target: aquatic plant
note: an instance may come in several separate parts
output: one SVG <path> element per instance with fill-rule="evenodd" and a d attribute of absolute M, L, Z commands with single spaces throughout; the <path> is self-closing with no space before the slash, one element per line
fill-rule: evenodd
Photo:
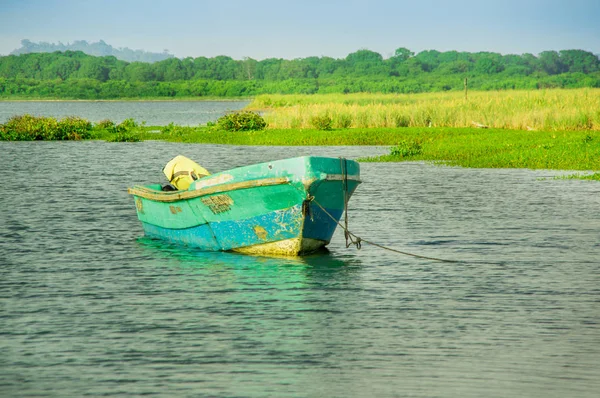
<path fill-rule="evenodd" d="M 418 141 L 411 141 L 403 140 L 397 145 L 391 148 L 391 155 L 403 158 L 419 155 L 423 152 L 421 143 Z"/>
<path fill-rule="evenodd" d="M 57 140 L 78 140 L 91 138 L 92 124 L 89 120 L 74 116 L 69 116 L 71 117 L 64 118 L 58 121 L 57 128 L 51 138 Z"/>
<path fill-rule="evenodd" d="M 187 127 L 176 125 L 173 123 L 169 123 L 169 125 L 165 126 L 160 129 L 161 134 L 170 136 L 171 137 L 182 137 L 190 133 L 190 131 L 194 128 L 190 127 Z"/>
<path fill-rule="evenodd" d="M 243 131 L 262 130 L 266 128 L 267 124 L 262 116 L 256 112 L 246 111 L 239 111 L 226 114 L 217 120 L 216 127 L 226 131 Z"/>
<path fill-rule="evenodd" d="M 127 118 L 117 125 L 116 124 L 116 128 L 117 132 L 124 132 L 129 131 L 134 128 L 138 127 L 138 123 L 132 118 Z"/>
<path fill-rule="evenodd" d="M 12 116 L 8 121 L 0 126 L 0 140 L 22 141 L 45 140 L 78 140 L 91 138 L 92 134 L 92 124 L 88 120 L 78 117 L 73 116 L 64 118 L 60 120 L 50 117 L 35 116 L 28 114 Z"/>
<path fill-rule="evenodd" d="M 111 131 L 116 131 L 116 125 L 112 120 L 108 119 L 105 119 L 98 122 L 94 125 L 94 128 L 97 129 Z"/>
<path fill-rule="evenodd" d="M 125 131 L 121 131 L 107 138 L 106 141 L 111 142 L 138 142 L 142 141 L 141 137 L 137 134 L 135 132 Z"/>

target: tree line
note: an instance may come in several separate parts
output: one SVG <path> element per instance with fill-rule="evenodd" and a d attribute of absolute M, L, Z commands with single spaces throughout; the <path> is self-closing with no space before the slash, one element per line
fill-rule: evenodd
<path fill-rule="evenodd" d="M 249 58 L 235 60 L 227 56 L 187 58 L 171 58 L 152 63 L 122 61 L 113 56 L 96 57 L 77 51 L 46 53 L 33 53 L 0 57 L 0 96 L 75 98 L 173 97 L 218 96 L 249 96 L 265 93 L 299 93 L 366 92 L 409 93 L 463 89 L 464 78 L 468 78 L 470 88 L 483 90 L 498 89 L 520 89 L 600 87 L 600 61 L 595 54 L 581 50 L 545 51 L 539 54 L 505 55 L 491 52 L 423 51 L 417 54 L 405 48 L 399 48 L 387 59 L 370 50 L 358 50 L 341 59 L 322 56 L 289 60 L 274 58 L 259 61 Z"/>

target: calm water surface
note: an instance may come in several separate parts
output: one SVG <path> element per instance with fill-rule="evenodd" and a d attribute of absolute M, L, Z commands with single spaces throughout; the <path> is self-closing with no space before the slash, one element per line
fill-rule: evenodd
<path fill-rule="evenodd" d="M 117 123 L 131 117 L 140 123 L 145 121 L 147 125 L 167 125 L 171 123 L 178 125 L 194 125 L 205 124 L 210 121 L 214 121 L 229 111 L 239 110 L 247 105 L 250 101 L 0 101 L 0 123 L 4 123 L 11 117 L 15 115 L 30 114 L 37 116 L 46 116 L 60 118 L 71 116 L 77 116 L 85 118 L 93 122 L 109 119 Z"/>
<path fill-rule="evenodd" d="M 65 396 L 364 397 L 597 397 L 600 384 L 600 183 L 552 179 L 554 171 L 461 169 L 417 163 L 361 165 L 364 182 L 350 201 L 350 229 L 361 237 L 401 250 L 463 262 L 444 263 L 403 256 L 365 244 L 361 250 L 345 248 L 343 236 L 338 230 L 327 254 L 298 259 L 263 258 L 224 253 L 206 253 L 174 247 L 144 238 L 127 187 L 133 184 L 162 181 L 161 169 L 170 158 L 182 153 L 214 171 L 257 162 L 306 154 L 354 157 L 385 152 L 385 148 L 344 147 L 298 148 L 243 147 L 152 142 L 134 143 L 74 142 L 0 142 L 0 165 L 5 179 L 0 194 L 0 397 Z"/>

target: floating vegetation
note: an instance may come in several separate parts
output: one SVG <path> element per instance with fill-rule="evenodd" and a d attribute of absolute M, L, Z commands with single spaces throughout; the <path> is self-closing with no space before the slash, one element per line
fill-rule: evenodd
<path fill-rule="evenodd" d="M 539 131 L 533 132 L 514 130 L 488 129 L 423 129 L 419 132 L 411 128 L 395 130 L 399 132 L 406 131 L 405 135 L 399 133 L 400 143 L 390 147 L 390 154 L 382 156 L 362 159 L 362 161 L 381 162 L 395 162 L 409 160 L 420 160 L 440 162 L 463 167 L 490 168 L 517 168 L 571 170 L 600 170 L 600 132 L 543 132 Z"/>
<path fill-rule="evenodd" d="M 6 123 L 0 125 L 0 140 L 11 141 L 27 141 L 50 140 L 79 140 L 92 138 L 92 123 L 85 119 L 73 116 L 64 118 L 59 120 L 50 117 L 35 116 L 28 114 L 11 117 Z"/>
<path fill-rule="evenodd" d="M 554 179 L 561 180 L 589 180 L 600 181 L 600 172 L 596 172 L 598 173 L 588 174 L 584 174 L 578 173 L 554 177 Z"/>
<path fill-rule="evenodd" d="M 144 129 L 143 123 L 141 127 L 134 119 L 127 119 L 118 124 L 108 119 L 103 120 L 94 125 L 90 121 L 80 117 L 72 116 L 61 119 L 51 117 L 35 116 L 25 114 L 11 117 L 6 123 L 0 125 L 0 140 L 9 141 L 73 140 L 94 139 L 103 139 L 116 142 L 130 142 L 141 141 L 141 134 Z"/>
<path fill-rule="evenodd" d="M 415 156 L 419 155 L 423 152 L 422 147 L 420 141 L 409 141 L 403 140 L 397 145 L 391 148 L 391 155 L 396 156 L 402 158 L 406 158 Z"/>

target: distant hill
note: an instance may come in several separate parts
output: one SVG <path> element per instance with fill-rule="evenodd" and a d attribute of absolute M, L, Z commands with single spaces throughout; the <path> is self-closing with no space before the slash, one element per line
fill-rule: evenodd
<path fill-rule="evenodd" d="M 115 48 L 101 40 L 93 43 L 89 43 L 84 40 L 78 40 L 71 43 L 64 44 L 60 42 L 58 44 L 43 42 L 36 43 L 26 39 L 21 41 L 21 47 L 9 53 L 15 55 L 34 53 L 50 53 L 58 51 L 80 51 L 87 54 L 95 56 L 113 56 L 120 60 L 131 62 L 139 61 L 140 62 L 152 63 L 175 57 L 166 50 L 161 53 L 154 53 L 141 50 L 134 50 L 127 48 Z"/>

